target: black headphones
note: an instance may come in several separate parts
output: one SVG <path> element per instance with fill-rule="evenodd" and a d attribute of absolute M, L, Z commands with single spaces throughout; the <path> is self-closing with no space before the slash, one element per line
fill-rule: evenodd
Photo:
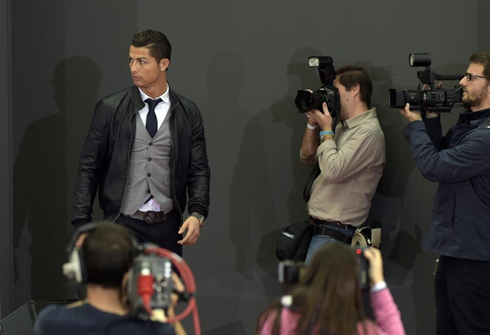
<path fill-rule="evenodd" d="M 89 233 L 93 231 L 98 227 L 103 224 L 115 224 L 108 221 L 90 223 L 83 225 L 75 230 L 67 246 L 68 262 L 63 265 L 63 272 L 65 276 L 77 283 L 87 283 L 87 272 L 83 257 L 83 252 L 82 248 L 75 248 L 75 245 L 81 235 L 85 233 Z M 139 252 L 138 248 L 138 244 L 136 240 L 133 235 L 130 235 L 132 246 L 133 244 L 133 252 L 135 255 Z"/>

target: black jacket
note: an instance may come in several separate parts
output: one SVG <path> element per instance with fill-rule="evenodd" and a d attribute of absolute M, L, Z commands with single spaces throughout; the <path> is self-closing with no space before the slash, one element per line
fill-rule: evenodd
<path fill-rule="evenodd" d="M 131 151 L 136 133 L 136 115 L 144 106 L 138 87 L 134 87 L 115 93 L 104 98 L 97 104 L 91 124 L 80 159 L 75 193 L 74 212 L 72 223 L 76 227 L 91 221 L 92 206 L 98 189 L 100 207 L 104 212 L 104 219 L 114 221 L 119 216 L 127 181 Z M 188 191 L 188 213 L 197 212 L 208 217 L 210 170 L 208 164 L 203 123 L 199 109 L 194 103 L 170 89 L 170 98 L 172 114 L 169 123 L 172 143 L 171 170 L 172 197 L 175 209 L 179 212 L 181 217 L 186 205 L 187 195 Z"/>
<path fill-rule="evenodd" d="M 405 136 L 409 141 L 412 153 L 423 176 L 430 181 L 440 182 L 434 201 L 432 221 L 422 243 L 423 248 L 432 252 L 447 256 L 466 259 L 490 261 L 490 249 L 487 244 L 490 238 L 490 109 L 474 112 L 468 112 L 461 114 L 458 123 L 450 129 L 446 136 L 442 137 L 440 118 L 427 119 L 423 122 L 415 121 L 407 125 L 405 129 Z"/>

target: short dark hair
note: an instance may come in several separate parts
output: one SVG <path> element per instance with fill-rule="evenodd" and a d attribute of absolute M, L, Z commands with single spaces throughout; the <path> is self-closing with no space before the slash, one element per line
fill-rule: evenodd
<path fill-rule="evenodd" d="M 369 75 L 364 68 L 357 66 L 352 65 L 348 65 L 340 68 L 336 72 L 336 76 L 341 85 L 342 84 L 349 92 L 354 86 L 359 85 L 360 89 L 360 100 L 365 102 L 369 109 L 371 104 L 372 86 L 372 82 Z"/>
<path fill-rule="evenodd" d="M 135 47 L 147 47 L 150 51 L 150 55 L 155 58 L 158 64 L 162 59 L 171 59 L 171 45 L 166 35 L 158 31 L 150 30 L 145 30 L 134 35 L 131 45 Z"/>
<path fill-rule="evenodd" d="M 469 59 L 470 63 L 481 64 L 484 68 L 483 74 L 487 81 L 490 81 L 490 53 L 486 52 L 476 52 L 471 55 Z"/>
<path fill-rule="evenodd" d="M 106 288 L 117 288 L 121 287 L 124 275 L 130 268 L 132 264 L 134 253 L 133 237 L 127 228 L 117 224 L 106 222 L 100 224 L 95 230 L 89 233 L 82 246 L 83 258 L 87 276 L 87 283 L 100 285 Z"/>

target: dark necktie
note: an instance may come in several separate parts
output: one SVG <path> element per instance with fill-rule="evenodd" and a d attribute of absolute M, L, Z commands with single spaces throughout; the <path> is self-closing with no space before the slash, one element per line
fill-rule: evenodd
<path fill-rule="evenodd" d="M 146 128 L 150 136 L 153 138 L 157 132 L 158 128 L 157 120 L 155 112 L 155 108 L 162 100 L 161 98 L 153 100 L 149 98 L 144 101 L 148 103 L 149 109 L 147 116 L 146 123 Z"/>

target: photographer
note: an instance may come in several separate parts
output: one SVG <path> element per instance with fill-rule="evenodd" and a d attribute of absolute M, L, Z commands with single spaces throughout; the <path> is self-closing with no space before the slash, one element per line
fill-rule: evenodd
<path fill-rule="evenodd" d="M 134 246 L 130 232 L 122 226 L 114 224 L 102 223 L 93 231 L 88 234 L 81 247 L 83 260 L 86 270 L 87 281 L 86 300 L 78 302 L 68 306 L 49 306 L 42 311 L 35 325 L 35 334 L 41 335 L 72 334 L 155 334 L 170 335 L 175 333 L 171 325 L 158 322 L 141 320 L 131 315 L 126 299 L 125 282 L 134 257 Z"/>
<path fill-rule="evenodd" d="M 314 233 L 307 253 L 306 262 L 310 261 L 316 249 L 323 244 L 334 241 L 350 242 L 355 229 L 364 223 L 368 216 L 372 199 L 380 179 L 385 162 L 385 153 L 384 136 L 378 121 L 375 108 L 370 109 L 372 86 L 369 76 L 363 68 L 355 66 L 345 66 L 338 70 L 333 85 L 338 89 L 340 97 L 340 121 L 335 130 L 335 136 L 332 130 L 332 119 L 326 104 L 323 104 L 323 113 L 318 110 L 312 110 L 306 114 L 308 120 L 301 148 L 301 161 L 305 164 L 319 164 L 319 173 L 312 186 L 307 207 L 311 223 L 315 225 Z"/>
<path fill-rule="evenodd" d="M 439 114 L 428 113 L 424 119 L 419 113 L 410 111 L 408 103 L 400 113 L 411 122 L 405 127 L 404 132 L 418 167 L 423 176 L 430 181 L 439 183 L 433 206 L 433 217 L 428 231 L 422 243 L 424 249 L 441 255 L 435 277 L 435 289 L 437 313 L 437 334 L 490 334 L 490 250 L 488 246 L 490 237 L 490 53 L 476 53 L 470 56 L 470 64 L 465 75 L 459 83 L 463 90 L 462 100 L 469 110 L 460 115 L 458 122 L 443 138 Z"/>
<path fill-rule="evenodd" d="M 341 335 L 366 334 L 405 334 L 398 309 L 384 280 L 381 253 L 375 248 L 366 249 L 362 252 L 369 262 L 369 275 L 371 282 L 371 299 L 376 321 L 375 323 L 365 317 L 362 308 L 359 274 L 358 256 L 352 248 L 339 243 L 331 243 L 320 248 L 313 258 L 300 282 L 290 295 L 284 296 L 264 311 L 258 320 L 257 333 L 262 335 L 277 334 L 336 334 Z"/>

